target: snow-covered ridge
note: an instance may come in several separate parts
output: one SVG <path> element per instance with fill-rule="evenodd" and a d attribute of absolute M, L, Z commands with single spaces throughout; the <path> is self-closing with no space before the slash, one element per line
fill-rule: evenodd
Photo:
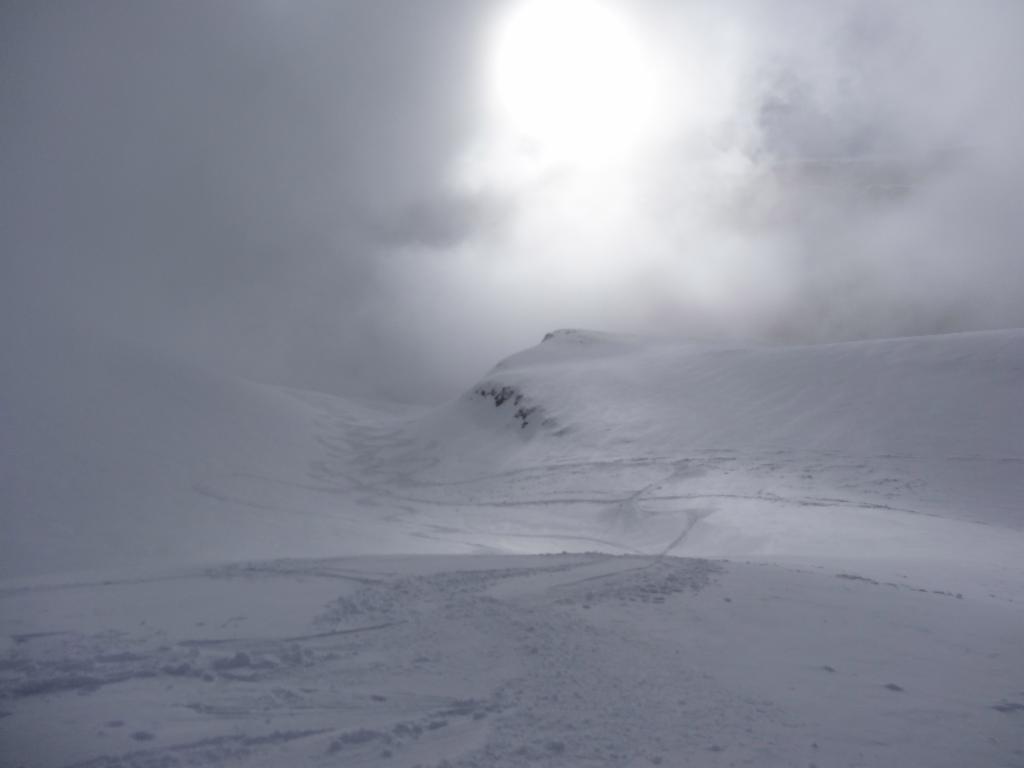
<path fill-rule="evenodd" d="M 889 484 L 918 481 L 934 485 L 924 493 L 931 509 L 950 503 L 949 515 L 985 516 L 1019 528 L 1024 522 L 1019 503 L 1024 487 L 1024 330 L 1003 331 L 806 346 L 730 346 L 673 342 L 570 331 L 549 334 L 541 344 L 502 361 L 475 391 L 496 387 L 514 391 L 544 413 L 544 422 L 527 447 L 510 443 L 507 453 L 490 448 L 487 454 L 530 464 L 582 461 L 601 455 L 622 459 L 679 458 L 710 451 L 727 451 L 747 455 L 776 452 L 780 466 L 792 468 L 791 455 L 841 457 L 897 476 L 878 479 Z M 467 461 L 457 440 L 452 462 Z M 461 418 L 460 408 L 448 409 L 448 422 Z M 458 431 L 447 423 L 435 425 L 439 433 Z M 472 406 L 464 399 L 457 404 L 465 410 Z"/>
<path fill-rule="evenodd" d="M 808 346 L 747 346 L 668 341 L 570 331 L 551 334 L 541 344 L 507 358 L 462 397 L 426 415 L 407 430 L 411 454 L 431 457 L 424 470 L 405 473 L 403 497 L 465 542 L 524 552 L 593 547 L 616 550 L 719 556 L 823 557 L 912 556 L 950 561 L 1018 561 L 1024 548 L 1024 330 L 1001 331 Z M 524 429 L 515 417 L 515 398 L 543 416 Z M 491 393 L 513 394 L 499 405 Z"/>
<path fill-rule="evenodd" d="M 644 449 L 694 447 L 806 447 L 852 452 L 1024 459 L 1024 331 L 1018 330 L 821 345 L 744 347 L 658 341 L 570 331 L 549 334 L 541 344 L 502 361 L 490 378 L 530 394 L 550 412 L 604 443 L 645 438 Z"/>

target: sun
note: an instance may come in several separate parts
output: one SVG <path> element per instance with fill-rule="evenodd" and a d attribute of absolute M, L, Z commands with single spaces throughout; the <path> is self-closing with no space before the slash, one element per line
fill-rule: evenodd
<path fill-rule="evenodd" d="M 605 0 L 521 0 L 498 24 L 492 50 L 489 88 L 493 109 L 508 130 L 537 146 L 547 157 L 567 161 L 607 161 L 628 152 L 644 139 L 654 122 L 656 102 L 654 68 L 644 45 L 622 9 Z"/>

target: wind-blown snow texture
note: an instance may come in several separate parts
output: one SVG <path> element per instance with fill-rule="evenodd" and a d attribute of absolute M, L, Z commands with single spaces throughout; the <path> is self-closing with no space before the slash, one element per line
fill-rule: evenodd
<path fill-rule="evenodd" d="M 2 383 L 4 410 L 0 608 L 0 765 L 777 766 L 1024 766 L 1024 330 L 806 347 L 721 347 L 563 331 L 500 364 L 455 402 L 427 412 L 205 377 L 165 362 L 111 349 L 55 350 L 54 377 L 16 371 Z"/>

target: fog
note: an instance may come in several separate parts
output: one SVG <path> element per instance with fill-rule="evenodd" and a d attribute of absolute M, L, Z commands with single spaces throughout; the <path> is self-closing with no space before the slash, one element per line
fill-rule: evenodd
<path fill-rule="evenodd" d="M 138 347 L 222 372 L 290 386 L 427 401 L 452 396 L 501 357 L 564 325 L 701 338 L 801 342 L 1024 326 L 1024 177 L 1018 140 L 1024 133 L 1024 106 L 1019 97 L 1024 6 L 1014 0 L 971 2 L 629 2 L 620 11 L 658 68 L 658 118 L 645 141 L 611 163 L 550 156 L 495 122 L 487 101 L 489 44 L 512 3 L 454 0 L 347 2 L 94 2 L 86 3 L 7 2 L 0 14 L 0 294 L 4 366 L 30 366 L 47 353 L 47 338 L 68 333 Z"/>

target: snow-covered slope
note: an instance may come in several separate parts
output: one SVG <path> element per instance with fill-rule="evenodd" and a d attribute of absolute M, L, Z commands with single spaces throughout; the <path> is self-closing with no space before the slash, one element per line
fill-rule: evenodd
<path fill-rule="evenodd" d="M 375 553 L 586 550 L 713 555 L 852 556 L 914 553 L 972 560 L 1014 558 L 1024 517 L 1024 330 L 798 347 L 730 347 L 666 342 L 565 330 L 504 361 L 457 400 L 427 413 L 222 379 L 109 346 L 55 345 L 43 369 L 13 371 L 1 381 L 0 498 L 9 535 L 0 539 L 0 574 L 281 556 Z"/>
<path fill-rule="evenodd" d="M 1002 593 L 991 597 L 966 581 L 961 596 L 926 591 L 913 581 L 878 583 L 851 573 L 669 558 L 576 555 L 537 557 L 478 556 L 277 561 L 144 578 L 0 591 L 6 636 L 0 639 L 0 764 L 44 768 L 148 768 L 152 766 L 398 766 L 402 768 L 651 767 L 929 766 L 1019 766 L 1024 756 L 1023 612 Z"/>
<path fill-rule="evenodd" d="M 8 369 L 0 379 L 0 505 L 5 533 L 0 539 L 0 576 L 141 565 L 160 566 L 255 557 L 320 554 L 394 548 L 396 543 L 376 540 L 385 530 L 366 522 L 363 509 L 356 514 L 343 476 L 355 464 L 343 438 L 329 443 L 329 436 L 356 434 L 363 424 L 388 424 L 401 409 L 384 410 L 349 400 L 267 387 L 235 379 L 217 377 L 177 363 L 88 338 L 56 336 L 36 340 L 37 353 L 18 357 L 34 361 L 31 366 Z M 332 474 L 329 488 L 318 482 L 318 466 Z"/>
<path fill-rule="evenodd" d="M 575 446 L 565 440 L 562 455 L 596 448 L 633 454 L 694 449 L 797 449 L 877 456 L 918 456 L 923 458 L 1020 459 L 1024 454 L 1024 331 L 1008 331 L 897 339 L 815 346 L 735 348 L 621 340 L 582 332 L 566 331 L 550 335 L 540 346 L 513 356 L 496 367 L 492 379 L 527 391 L 543 408 L 550 432 L 566 431 L 580 435 Z"/>
<path fill-rule="evenodd" d="M 500 531 L 502 547 L 517 539 L 524 550 L 587 538 L 574 546 L 619 546 L 624 550 L 712 555 L 871 556 L 894 554 L 1011 561 L 1019 555 L 1024 522 L 1024 331 L 1008 331 L 799 347 L 734 347 L 656 342 L 575 331 L 553 333 L 537 347 L 508 358 L 458 400 L 428 416 L 415 427 L 416 452 L 436 457 L 425 471 L 404 475 L 406 499 L 426 500 L 449 509 L 447 524 L 496 546 L 486 533 Z M 451 519 L 452 504 L 466 510 L 456 523 Z"/>
<path fill-rule="evenodd" d="M 0 570 L 20 578 L 0 581 L 0 765 L 45 766 L 317 765 L 490 768 L 529 766 L 947 766 L 1024 764 L 1024 330 L 806 347 L 733 347 L 665 342 L 571 330 L 507 359 L 452 403 L 424 412 L 226 380 L 109 347 L 56 346 L 49 363 L 2 379 Z M 100 576 L 58 574 L 73 569 L 101 570 Z"/>

